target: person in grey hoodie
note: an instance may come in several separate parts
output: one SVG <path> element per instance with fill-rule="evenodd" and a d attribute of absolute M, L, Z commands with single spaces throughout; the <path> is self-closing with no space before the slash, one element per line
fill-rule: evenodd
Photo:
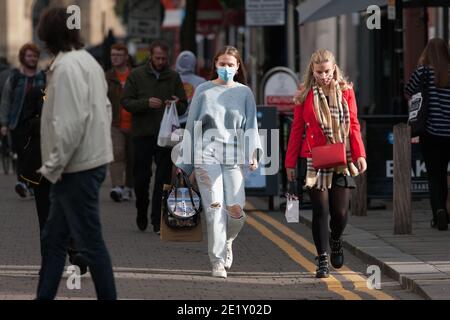
<path fill-rule="evenodd" d="M 178 56 L 176 62 L 176 70 L 179 74 L 183 84 L 189 105 L 191 101 L 196 89 L 201 83 L 206 82 L 206 79 L 195 74 L 196 67 L 197 61 L 196 56 L 190 51 L 185 50 L 181 52 Z M 189 110 L 189 107 L 184 115 L 179 116 L 180 127 L 184 128 L 186 123 Z"/>

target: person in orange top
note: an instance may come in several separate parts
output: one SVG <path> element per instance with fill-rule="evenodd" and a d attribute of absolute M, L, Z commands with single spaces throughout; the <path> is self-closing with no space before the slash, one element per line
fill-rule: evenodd
<path fill-rule="evenodd" d="M 112 105 L 113 116 L 111 132 L 112 138 L 114 156 L 114 160 L 110 165 L 110 172 L 112 183 L 112 188 L 110 192 L 111 197 L 115 202 L 127 201 L 131 199 L 132 195 L 132 188 L 134 184 L 133 177 L 133 154 L 131 138 L 131 128 L 132 114 L 126 111 L 120 103 L 121 94 L 131 70 L 128 63 L 129 59 L 128 51 L 126 46 L 122 44 L 114 44 L 111 48 L 111 55 L 112 69 L 105 74 L 108 85 L 108 97 Z"/>

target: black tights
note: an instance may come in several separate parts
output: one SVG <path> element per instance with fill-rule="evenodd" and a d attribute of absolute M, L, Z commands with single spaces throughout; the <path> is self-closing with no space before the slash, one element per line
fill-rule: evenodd
<path fill-rule="evenodd" d="M 312 228 L 314 241 L 318 255 L 326 253 L 329 240 L 328 217 L 329 213 L 331 217 L 330 222 L 331 235 L 333 239 L 338 239 L 342 234 L 347 223 L 348 211 L 351 194 L 351 189 L 337 186 L 332 186 L 333 188 L 322 191 L 315 189 L 310 189 L 310 197 L 312 205 L 313 213 Z"/>

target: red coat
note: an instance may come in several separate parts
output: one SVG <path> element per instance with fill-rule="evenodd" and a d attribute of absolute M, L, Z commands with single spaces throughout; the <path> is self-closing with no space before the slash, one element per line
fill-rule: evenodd
<path fill-rule="evenodd" d="M 291 128 L 290 136 L 286 155 L 285 168 L 296 168 L 297 160 L 299 157 L 306 158 L 311 158 L 310 148 L 326 144 L 327 140 L 315 116 L 313 106 L 313 91 L 311 89 L 307 96 L 305 102 L 296 106 L 294 112 L 294 119 Z M 360 132 L 360 125 L 357 116 L 357 108 L 355 96 L 353 89 L 343 90 L 343 97 L 347 102 L 349 108 L 350 122 L 350 131 L 349 135 L 352 159 L 355 164 L 359 157 L 366 157 L 365 149 Z M 305 130 L 306 125 L 306 136 L 307 142 L 301 140 Z"/>

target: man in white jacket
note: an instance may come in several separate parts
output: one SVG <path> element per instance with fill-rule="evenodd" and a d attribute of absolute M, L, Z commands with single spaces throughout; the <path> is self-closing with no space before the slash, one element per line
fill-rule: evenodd
<path fill-rule="evenodd" d="M 102 236 L 99 209 L 99 192 L 106 175 L 107 164 L 113 160 L 112 145 L 110 132 L 111 120 L 110 105 L 107 96 L 107 86 L 102 68 L 88 52 L 83 50 L 79 30 L 67 28 L 66 22 L 69 17 L 64 8 L 53 8 L 47 10 L 41 17 L 37 34 L 55 57 L 48 71 L 48 83 L 41 121 L 42 166 L 39 171 L 52 183 L 50 196 L 51 202 L 50 214 L 42 235 L 43 253 L 37 295 L 37 299 L 54 299 L 64 268 L 66 254 L 70 236 L 74 239 L 90 270 L 98 299 L 116 299 L 116 290 L 110 257 Z"/>

